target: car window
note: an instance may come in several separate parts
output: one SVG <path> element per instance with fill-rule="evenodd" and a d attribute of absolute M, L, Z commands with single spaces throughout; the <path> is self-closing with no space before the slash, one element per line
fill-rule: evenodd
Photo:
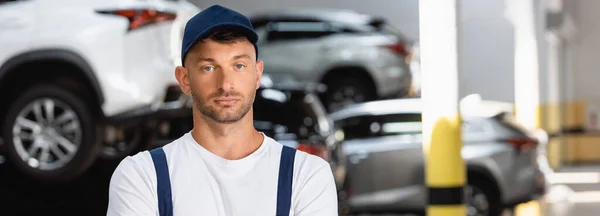
<path fill-rule="evenodd" d="M 373 26 L 359 24 L 345 23 L 334 23 L 334 26 L 339 29 L 339 31 L 344 33 L 361 34 L 370 34 L 377 31 L 372 27 Z"/>
<path fill-rule="evenodd" d="M 421 114 L 391 114 L 389 115 L 384 115 L 374 116 L 370 115 L 364 116 L 358 116 L 335 122 L 336 128 L 342 130 L 344 134 L 344 139 L 348 140 L 355 139 L 380 137 L 384 136 L 407 135 L 422 135 L 422 118 Z M 462 133 L 468 135 L 484 135 L 490 132 L 488 124 L 483 120 L 467 120 L 462 123 Z"/>
<path fill-rule="evenodd" d="M 313 39 L 318 38 L 330 35 L 338 32 L 333 26 L 326 22 L 319 22 L 316 21 L 312 22 L 275 22 L 269 23 L 266 27 L 268 32 L 267 37 L 267 42 L 284 41 L 290 40 Z"/>
<path fill-rule="evenodd" d="M 483 126 L 482 128 L 482 122 L 478 121 L 464 121 L 462 124 L 462 132 L 471 133 L 484 133 L 485 131 Z"/>
<path fill-rule="evenodd" d="M 377 137 L 397 135 L 417 135 L 422 133 L 422 123 L 420 114 L 393 114 L 389 115 L 379 115 L 375 116 L 371 115 L 359 116 L 353 117 L 336 122 L 335 125 L 343 131 L 346 140 Z"/>

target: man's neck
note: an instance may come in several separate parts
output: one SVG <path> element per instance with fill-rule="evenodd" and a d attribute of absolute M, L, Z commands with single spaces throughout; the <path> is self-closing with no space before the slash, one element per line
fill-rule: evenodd
<path fill-rule="evenodd" d="M 206 118 L 199 113 L 194 113 L 194 127 L 191 133 L 196 142 L 209 151 L 216 155 L 229 160 L 235 160 L 243 158 L 249 155 L 258 149 L 262 143 L 264 138 L 254 127 L 251 112 L 249 112 L 246 116 L 236 123 L 228 124 L 222 124 Z"/>

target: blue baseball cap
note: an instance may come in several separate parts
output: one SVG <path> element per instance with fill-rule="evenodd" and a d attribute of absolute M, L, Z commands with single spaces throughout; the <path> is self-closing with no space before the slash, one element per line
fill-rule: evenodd
<path fill-rule="evenodd" d="M 240 13 L 220 5 L 214 5 L 209 7 L 192 17 L 187 23 L 185 27 L 183 37 L 181 58 L 182 64 L 187 53 L 193 46 L 196 42 L 208 36 L 218 30 L 223 28 L 234 29 L 247 37 L 247 38 L 255 47 L 257 59 L 258 59 L 258 48 L 257 46 L 258 36 L 253 27 L 251 22 L 247 17 Z"/>

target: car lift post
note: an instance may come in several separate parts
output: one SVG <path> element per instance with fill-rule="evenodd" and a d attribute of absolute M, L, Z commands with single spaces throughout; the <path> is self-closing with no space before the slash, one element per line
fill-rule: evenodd
<path fill-rule="evenodd" d="M 529 129 L 535 129 L 541 126 L 539 105 L 540 97 L 539 81 L 540 65 L 538 49 L 538 41 L 536 31 L 536 5 L 535 0 L 512 0 L 508 1 L 514 28 L 515 52 L 514 60 L 515 94 L 516 119 L 525 127 Z"/>
<path fill-rule="evenodd" d="M 543 45 L 538 41 L 542 41 L 537 29 L 541 26 L 545 26 L 545 23 L 539 23 L 538 16 L 545 13 L 545 9 L 540 10 L 540 8 L 545 8 L 544 1 L 530 0 L 509 0 L 507 5 L 514 29 L 515 52 L 514 59 L 515 95 L 515 108 L 516 120 L 526 128 L 532 130 L 540 129 L 542 125 L 540 101 L 540 74 L 548 72 L 542 70 L 540 60 L 542 57 L 538 46 Z M 540 203 L 536 200 L 525 203 L 523 203 L 515 207 L 515 215 L 528 215 L 535 216 L 540 214 Z M 543 19 L 543 14 L 539 19 Z"/>
<path fill-rule="evenodd" d="M 425 160 L 425 173 L 428 200 L 426 212 L 428 216 L 465 216 L 466 212 L 464 188 L 466 181 L 466 169 L 461 153 L 462 144 L 461 131 L 462 121 L 459 112 L 459 58 L 459 30 L 458 26 L 459 8 L 458 0 L 419 0 L 419 19 L 422 81 L 423 121 L 423 148 Z"/>

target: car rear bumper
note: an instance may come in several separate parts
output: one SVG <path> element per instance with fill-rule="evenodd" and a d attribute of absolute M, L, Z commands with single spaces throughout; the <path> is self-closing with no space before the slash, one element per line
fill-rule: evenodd
<path fill-rule="evenodd" d="M 539 197 L 537 196 L 542 196 L 547 192 L 549 185 L 550 182 L 548 180 L 546 175 L 543 171 L 539 170 L 538 170 L 536 174 L 536 178 L 534 196 Z"/>
<path fill-rule="evenodd" d="M 548 184 L 545 174 L 538 169 L 535 169 L 535 173 L 530 180 L 526 182 L 528 183 L 525 187 L 530 189 L 523 193 L 519 195 L 511 198 L 505 201 L 504 204 L 507 207 L 513 207 L 522 203 L 525 203 L 539 198 L 545 194 L 547 190 Z"/>
<path fill-rule="evenodd" d="M 105 123 L 111 125 L 134 125 L 152 121 L 168 120 L 168 119 L 184 117 L 189 115 L 191 111 L 190 109 L 192 102 L 191 98 L 180 91 L 178 86 L 170 86 L 165 91 L 165 95 L 162 100 L 146 105 L 125 111 L 113 116 L 105 118 Z"/>
<path fill-rule="evenodd" d="M 386 98 L 395 98 L 406 95 L 409 91 L 412 85 L 412 75 L 407 67 L 403 65 L 397 65 L 383 68 L 379 68 L 378 75 L 374 75 L 375 82 L 376 82 L 378 97 L 383 99 Z"/>

